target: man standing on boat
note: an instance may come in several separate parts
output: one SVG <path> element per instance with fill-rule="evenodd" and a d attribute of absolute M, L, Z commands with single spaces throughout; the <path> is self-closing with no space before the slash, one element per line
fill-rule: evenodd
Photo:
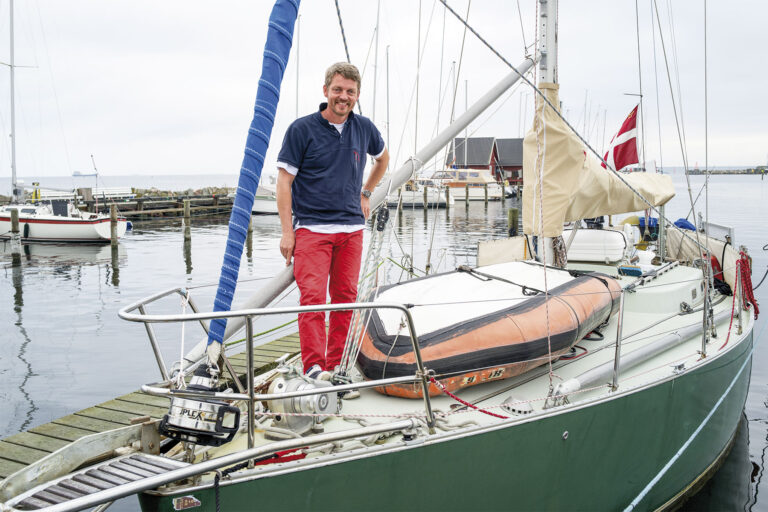
<path fill-rule="evenodd" d="M 346 63 L 335 63 L 326 72 L 323 93 L 328 102 L 320 105 L 319 111 L 294 121 L 287 130 L 278 159 L 277 204 L 282 230 L 280 249 L 288 266 L 294 260 L 294 275 L 299 288 L 301 305 L 325 304 L 328 290 L 333 304 L 355 302 L 362 254 L 363 230 L 370 211 L 370 196 L 387 169 L 389 157 L 382 136 L 371 120 L 352 112 L 360 94 L 361 78 L 357 67 Z M 326 337 L 325 312 L 301 313 L 298 319 L 303 367 L 306 374 L 313 378 L 327 378 L 340 362 L 351 318 L 352 311 L 330 312 L 329 329 Z M 367 153 L 376 160 L 364 185 L 362 180 Z"/>

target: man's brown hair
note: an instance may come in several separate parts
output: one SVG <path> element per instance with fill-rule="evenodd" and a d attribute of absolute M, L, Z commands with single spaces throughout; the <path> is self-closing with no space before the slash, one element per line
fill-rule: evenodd
<path fill-rule="evenodd" d="M 359 93 L 361 86 L 361 76 L 357 67 L 352 64 L 344 62 L 337 62 L 329 67 L 326 71 L 325 76 L 325 84 L 326 88 L 330 87 L 331 82 L 334 76 L 338 74 L 347 79 L 356 81 L 358 90 Z"/>

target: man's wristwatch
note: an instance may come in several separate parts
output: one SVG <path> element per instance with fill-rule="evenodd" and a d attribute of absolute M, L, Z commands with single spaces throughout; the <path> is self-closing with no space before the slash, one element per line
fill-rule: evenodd
<path fill-rule="evenodd" d="M 362 189 L 361 194 L 362 196 L 366 198 L 370 198 L 372 193 L 371 191 L 366 189 Z"/>

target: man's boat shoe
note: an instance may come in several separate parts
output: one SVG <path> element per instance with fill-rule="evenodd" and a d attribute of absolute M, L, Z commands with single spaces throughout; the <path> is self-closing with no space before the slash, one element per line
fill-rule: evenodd
<path fill-rule="evenodd" d="M 317 363 L 311 367 L 305 372 L 305 376 L 315 380 L 330 381 L 332 376 L 331 372 L 326 371 L 321 368 Z"/>

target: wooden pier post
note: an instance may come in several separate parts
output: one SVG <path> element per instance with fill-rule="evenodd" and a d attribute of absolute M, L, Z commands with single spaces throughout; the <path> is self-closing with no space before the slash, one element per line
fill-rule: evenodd
<path fill-rule="evenodd" d="M 484 202 L 487 206 L 488 201 L 488 183 L 484 184 Z"/>
<path fill-rule="evenodd" d="M 19 209 L 10 209 L 11 217 L 11 244 L 12 266 L 19 266 L 21 263 L 21 240 L 19 230 Z"/>
<path fill-rule="evenodd" d="M 468 205 L 470 198 L 470 189 L 469 184 L 466 184 L 465 187 L 465 201 L 467 204 Z"/>
<path fill-rule="evenodd" d="M 450 208 L 450 200 L 451 198 L 450 187 L 446 186 L 445 189 L 446 211 L 447 210 Z"/>
<path fill-rule="evenodd" d="M 427 210 L 429 201 L 428 200 L 428 186 L 425 185 L 424 187 L 423 196 L 423 205 L 426 210 Z"/>
<path fill-rule="evenodd" d="M 187 240 L 191 239 L 191 224 L 190 220 L 191 218 L 191 214 L 190 199 L 183 199 L 183 215 L 184 235 L 184 239 Z"/>
<path fill-rule="evenodd" d="M 110 240 L 112 247 L 117 246 L 118 242 L 117 227 L 117 209 L 116 204 L 112 203 L 110 206 Z"/>
<path fill-rule="evenodd" d="M 518 232 L 519 213 L 519 209 L 515 208 L 508 208 L 508 232 L 510 237 L 517 236 Z"/>

